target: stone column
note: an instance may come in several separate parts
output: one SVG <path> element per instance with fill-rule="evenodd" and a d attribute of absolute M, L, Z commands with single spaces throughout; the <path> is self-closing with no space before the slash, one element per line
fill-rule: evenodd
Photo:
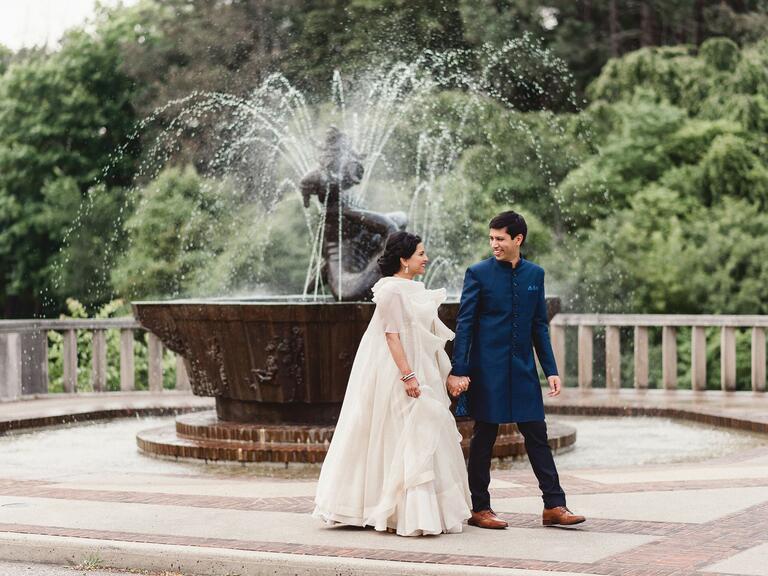
<path fill-rule="evenodd" d="M 13 400 L 19 398 L 22 393 L 22 365 L 21 342 L 21 335 L 17 333 L 4 333 L 0 335 L 0 400 Z"/>
<path fill-rule="evenodd" d="M 642 390 L 648 389 L 649 382 L 648 327 L 644 326 L 634 326 L 634 385 L 635 389 Z"/>
<path fill-rule="evenodd" d="M 22 364 L 22 391 L 23 395 L 40 394 L 47 394 L 49 381 L 48 362 L 48 338 L 47 331 L 42 331 L 25 333 L 21 335 Z"/>
<path fill-rule="evenodd" d="M 593 326 L 579 325 L 578 330 L 578 386 L 583 389 L 592 388 L 593 376 Z"/>
<path fill-rule="evenodd" d="M 606 349 L 606 388 L 616 390 L 621 389 L 621 360 L 620 337 L 620 329 L 616 326 L 606 326 L 606 339 L 605 343 Z"/>

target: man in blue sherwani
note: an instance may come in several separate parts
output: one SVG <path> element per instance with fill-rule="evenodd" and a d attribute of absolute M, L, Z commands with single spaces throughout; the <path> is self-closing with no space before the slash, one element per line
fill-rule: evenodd
<path fill-rule="evenodd" d="M 527 235 L 527 227 L 523 216 L 508 210 L 491 219 L 489 239 L 494 256 L 471 266 L 466 271 L 455 332 L 451 375 L 448 380 L 449 391 L 455 396 L 465 390 L 469 414 L 475 421 L 468 463 L 468 474 L 473 510 L 469 524 L 485 528 L 504 528 L 508 525 L 491 510 L 489 489 L 492 451 L 500 423 L 515 422 L 524 438 L 527 453 L 542 492 L 544 502 L 543 525 L 571 525 L 583 522 L 586 518 L 571 513 L 568 508 L 548 442 L 541 386 L 533 355 L 535 351 L 549 384 L 549 396 L 559 396 L 561 385 L 550 341 L 544 287 L 544 269 L 520 257 L 520 249 Z"/>

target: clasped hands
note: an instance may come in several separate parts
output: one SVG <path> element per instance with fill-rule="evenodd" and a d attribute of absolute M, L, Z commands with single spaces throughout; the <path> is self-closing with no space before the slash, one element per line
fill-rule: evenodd
<path fill-rule="evenodd" d="M 470 378 L 466 376 L 461 376 L 449 375 L 446 384 L 449 393 L 451 397 L 457 397 L 463 392 L 467 390 L 470 384 Z M 554 397 L 560 396 L 562 384 L 559 376 L 554 375 L 547 378 L 550 389 L 547 396 Z"/>
<path fill-rule="evenodd" d="M 446 384 L 448 392 L 451 397 L 456 397 L 469 388 L 470 382 L 470 378 L 467 376 L 463 376 L 449 375 Z"/>

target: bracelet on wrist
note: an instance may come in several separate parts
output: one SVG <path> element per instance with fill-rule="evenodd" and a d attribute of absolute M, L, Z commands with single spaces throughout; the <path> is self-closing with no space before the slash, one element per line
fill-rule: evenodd
<path fill-rule="evenodd" d="M 411 379 L 415 378 L 415 372 L 411 372 L 402 376 L 401 376 L 400 380 L 404 382 L 406 382 Z"/>

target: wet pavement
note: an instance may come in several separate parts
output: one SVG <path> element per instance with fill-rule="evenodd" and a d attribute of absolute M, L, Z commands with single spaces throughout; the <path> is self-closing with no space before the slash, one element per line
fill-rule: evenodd
<path fill-rule="evenodd" d="M 98 565 L 193 574 L 409 574 L 600 574 L 604 576 L 686 576 L 716 574 L 768 576 L 768 439 L 766 435 L 713 426 L 713 420 L 738 425 L 754 420 L 758 430 L 768 409 L 766 395 L 741 394 L 692 397 L 684 394 L 606 395 L 569 390 L 554 411 L 567 407 L 596 412 L 594 416 L 551 415 L 577 429 L 576 448 L 556 456 L 570 508 L 589 517 L 586 523 L 570 530 L 541 527 L 541 502 L 536 479 L 525 462 L 503 463 L 494 469 L 491 490 L 494 509 L 511 524 L 507 530 L 489 531 L 467 526 L 462 534 L 407 539 L 368 529 L 326 526 L 310 517 L 317 467 L 292 469 L 172 462 L 145 457 L 135 450 L 134 433 L 168 419 L 153 417 L 88 424 L 0 436 L 0 559 L 51 564 L 83 565 L 88 558 L 100 560 Z M 703 423 L 666 418 L 604 416 L 601 411 L 659 412 L 660 406 L 703 419 Z"/>

